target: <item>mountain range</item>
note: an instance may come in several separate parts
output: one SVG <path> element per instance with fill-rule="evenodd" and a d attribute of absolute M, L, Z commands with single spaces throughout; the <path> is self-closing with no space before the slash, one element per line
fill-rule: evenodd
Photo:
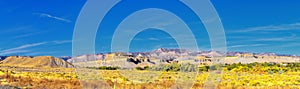
<path fill-rule="evenodd" d="M 207 56 L 211 57 L 228 56 L 235 56 L 240 57 L 244 55 L 253 56 L 253 57 L 258 56 L 278 57 L 299 57 L 295 55 L 282 55 L 270 52 L 259 53 L 241 52 L 228 52 L 212 51 L 193 51 L 182 49 L 171 49 L 163 48 L 159 48 L 155 50 L 150 52 L 132 52 L 134 53 L 126 52 L 119 52 L 111 53 L 103 54 L 105 53 L 94 54 L 90 54 L 82 55 L 74 57 L 62 57 L 69 62 L 80 62 L 97 60 L 101 60 L 105 59 L 109 57 L 109 55 L 115 54 L 124 55 L 131 55 L 135 56 L 140 54 L 141 55 L 148 57 L 155 58 L 160 58 L 160 59 L 173 57 L 176 58 L 180 58 L 178 57 L 184 58 L 188 58 L 198 56 Z M 66 59 L 67 58 L 69 59 Z"/>
<path fill-rule="evenodd" d="M 239 61 L 256 62 L 272 62 L 281 61 L 283 62 L 288 61 L 288 62 L 295 59 L 300 59 L 300 57 L 295 55 L 279 55 L 275 53 L 268 52 L 262 53 L 238 52 L 231 52 L 209 51 L 194 51 L 183 49 L 174 49 L 160 48 L 150 52 L 120 52 L 104 53 L 92 54 L 88 54 L 72 57 L 68 56 L 64 56 L 57 58 L 49 56 L 39 56 L 35 57 L 33 56 L 0 56 L 0 66 L 5 66 L 26 67 L 63 67 L 67 68 L 74 67 L 72 63 L 86 62 L 104 60 L 121 59 L 125 59 L 130 56 L 141 56 L 146 57 L 150 59 L 175 59 L 180 60 L 193 59 L 197 59 L 197 57 L 202 56 L 209 57 L 207 58 L 214 57 L 218 57 L 222 56 L 228 58 L 227 62 L 234 61 L 232 60 Z M 257 60 L 259 59 L 265 59 L 263 60 Z"/>

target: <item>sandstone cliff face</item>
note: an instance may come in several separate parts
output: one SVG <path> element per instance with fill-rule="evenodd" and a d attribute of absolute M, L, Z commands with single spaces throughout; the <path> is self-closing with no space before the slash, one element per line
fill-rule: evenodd
<path fill-rule="evenodd" d="M 1 62 L 0 66 L 4 66 L 19 67 L 42 67 L 57 68 L 61 67 L 62 68 L 72 68 L 73 66 L 73 65 L 61 59 L 49 56 L 44 56 L 32 57 L 16 56 L 11 56 L 9 57 L 8 57 L 2 61 Z"/>
<path fill-rule="evenodd" d="M 71 63 L 81 62 L 94 61 L 98 60 L 102 60 L 107 56 L 103 54 L 86 54 L 88 55 L 84 55 L 73 57 L 66 60 Z"/>
<path fill-rule="evenodd" d="M 175 49 L 159 48 L 159 49 L 151 51 L 152 52 L 131 52 L 133 53 L 125 52 L 116 52 L 104 54 L 100 53 L 101 54 L 94 54 L 84 55 L 73 57 L 67 61 L 69 61 L 69 62 L 77 65 L 78 63 L 80 66 L 85 65 L 91 66 L 100 65 L 106 65 L 111 66 L 109 65 L 117 64 L 122 61 L 123 65 L 125 60 L 125 59 L 129 57 L 136 57 L 141 56 L 149 58 L 149 60 L 156 62 L 162 62 L 170 60 L 176 60 L 183 61 L 193 59 L 191 60 L 199 61 L 196 59 L 200 59 L 196 57 L 203 56 L 208 57 L 208 59 L 215 59 L 218 61 L 223 61 L 226 63 L 237 63 L 241 62 L 242 63 L 263 62 L 300 62 L 300 57 L 295 55 L 281 55 L 269 52 L 261 53 L 240 52 L 230 52 L 210 51 L 197 51 L 181 49 Z M 113 61 L 112 62 L 113 58 L 115 60 L 119 60 L 119 62 Z M 224 61 L 222 57 L 226 57 Z M 105 62 L 107 64 L 102 64 Z M 213 61 L 215 60 L 210 60 Z"/>

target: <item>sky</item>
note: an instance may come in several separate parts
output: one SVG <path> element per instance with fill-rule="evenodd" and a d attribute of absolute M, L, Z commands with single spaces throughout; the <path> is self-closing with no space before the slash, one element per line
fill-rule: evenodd
<path fill-rule="evenodd" d="M 16 55 L 39 56 L 45 55 L 56 56 L 72 56 L 72 38 L 75 25 L 80 12 L 86 1 L 87 0 L 4 0 L 0 0 L 0 52 L 0 56 L 11 55 Z M 291 54 L 300 55 L 300 25 L 300 0 L 271 0 L 273 1 L 265 0 L 211 0 L 211 2 L 215 8 L 222 22 L 226 36 L 227 50 L 229 51 L 252 52 L 256 53 L 265 52 L 274 52 L 278 54 Z M 198 46 L 200 50 L 210 50 L 210 43 L 207 31 L 203 25 L 201 20 L 195 16 L 190 9 L 182 7 L 180 2 L 175 1 L 169 1 L 149 0 L 141 1 L 124 0 L 117 6 L 112 8 L 112 10 L 105 17 L 99 27 L 99 31 L 97 32 L 95 48 L 96 53 L 104 53 L 110 51 L 111 41 L 113 34 L 120 22 L 133 12 L 135 10 L 147 7 L 164 8 L 174 13 L 186 22 L 195 36 Z M 167 28 L 170 29 L 174 29 L 180 32 L 183 32 L 178 25 L 173 18 L 170 18 L 166 15 L 162 14 L 158 16 L 150 13 L 148 14 L 142 14 L 140 18 L 133 18 L 134 20 L 129 24 L 142 24 L 146 25 L 150 23 L 155 23 L 153 28 L 146 28 L 135 36 L 131 42 L 130 47 L 130 51 L 150 51 L 159 48 L 177 48 L 178 46 L 174 38 L 167 33 L 160 30 Z M 121 29 L 125 35 L 133 31 L 129 29 Z M 179 35 L 184 39 L 185 34 Z"/>

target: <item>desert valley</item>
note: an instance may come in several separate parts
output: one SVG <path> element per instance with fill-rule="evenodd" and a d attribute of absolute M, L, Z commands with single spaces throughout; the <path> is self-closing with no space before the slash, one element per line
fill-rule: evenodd
<path fill-rule="evenodd" d="M 92 54 L 73 57 L 68 57 L 66 56 L 57 58 L 49 56 L 1 56 L 0 83 L 3 88 L 30 88 L 34 89 L 39 88 L 45 88 L 49 89 L 58 88 L 69 89 L 88 88 L 92 89 L 96 88 L 129 89 L 146 89 L 185 88 L 191 88 L 195 89 L 211 87 L 223 89 L 242 88 L 253 88 L 257 89 L 278 88 L 290 89 L 300 88 L 300 57 L 293 55 L 280 55 L 273 53 L 257 53 L 235 52 L 228 52 L 226 53 L 214 51 L 192 51 L 180 49 L 172 49 L 160 48 L 150 52 L 143 52 L 127 53 L 123 52 Z"/>

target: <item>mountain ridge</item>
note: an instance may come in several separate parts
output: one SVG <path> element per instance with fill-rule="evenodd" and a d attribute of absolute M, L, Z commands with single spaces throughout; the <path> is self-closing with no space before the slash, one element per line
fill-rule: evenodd
<path fill-rule="evenodd" d="M 50 56 L 38 56 L 34 57 L 30 56 L 9 56 L 4 59 L 5 60 L 0 61 L 0 66 L 4 66 L 17 67 L 43 67 L 47 68 L 45 67 L 54 68 L 70 68 L 75 67 L 70 63 L 61 59 Z"/>
<path fill-rule="evenodd" d="M 176 49 L 162 48 L 158 48 L 158 49 L 148 52 L 114 52 L 103 54 L 105 53 L 92 54 L 88 54 L 72 57 L 68 57 L 71 58 L 66 60 L 71 63 L 74 62 L 80 62 L 98 60 L 103 60 L 108 58 L 112 56 L 113 55 L 122 55 L 120 54 L 127 55 L 131 55 L 135 56 L 137 55 L 141 55 L 154 58 L 167 58 L 174 57 L 178 58 L 182 56 L 189 57 L 202 56 L 215 57 L 224 56 L 222 57 L 229 56 L 248 57 L 264 57 L 262 56 L 271 57 L 275 57 L 273 58 L 280 57 L 295 57 L 300 58 L 299 56 L 295 55 L 286 55 L 278 54 L 271 52 L 251 53 L 253 52 L 231 52 L 233 51 L 228 52 L 212 51 L 203 51 L 197 50 L 199 51 L 193 51 L 185 49 Z"/>

